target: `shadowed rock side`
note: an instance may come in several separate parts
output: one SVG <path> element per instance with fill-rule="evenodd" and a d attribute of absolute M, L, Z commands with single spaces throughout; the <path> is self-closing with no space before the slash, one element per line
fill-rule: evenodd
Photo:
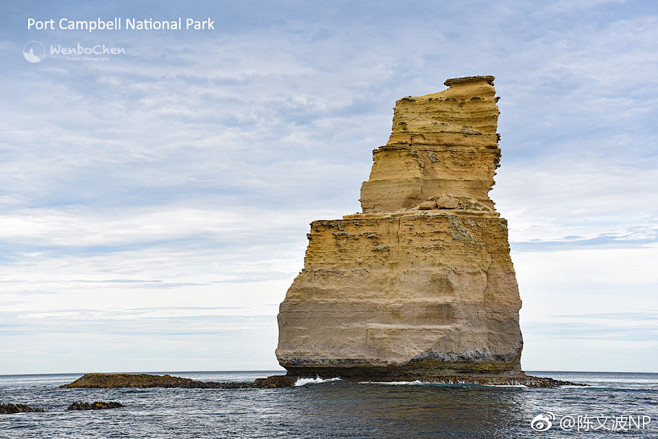
<path fill-rule="evenodd" d="M 491 75 L 446 80 L 449 90 L 424 96 L 403 98 L 395 104 L 392 133 L 387 144 L 374 151 L 374 162 L 369 180 L 361 186 L 362 213 L 346 216 L 342 219 L 313 221 L 303 269 L 288 291 L 278 313 L 279 343 L 276 352 L 280 364 L 293 376 L 343 377 L 348 379 L 453 381 L 459 376 L 466 382 L 527 380 L 519 365 L 523 343 L 518 318 L 521 303 L 509 248 L 506 220 L 500 217 L 488 195 L 500 157 L 497 129 L 498 107 Z"/>

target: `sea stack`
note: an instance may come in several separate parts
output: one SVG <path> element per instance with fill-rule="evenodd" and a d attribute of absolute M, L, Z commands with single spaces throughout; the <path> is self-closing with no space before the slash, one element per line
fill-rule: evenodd
<path fill-rule="evenodd" d="M 489 196 L 501 155 L 497 130 L 498 108 L 492 76 L 474 76 L 446 80 L 447 90 L 423 96 L 401 98 L 395 105 L 392 132 L 387 144 L 376 149 L 370 177 L 361 187 L 361 212 L 338 219 L 313 221 L 303 269 L 287 292 L 278 316 L 279 342 L 276 352 L 279 363 L 293 376 L 340 377 L 359 380 L 407 380 L 497 382 L 527 378 L 519 368 L 523 341 L 518 321 L 521 302 L 509 249 L 507 221 L 501 218 Z"/>

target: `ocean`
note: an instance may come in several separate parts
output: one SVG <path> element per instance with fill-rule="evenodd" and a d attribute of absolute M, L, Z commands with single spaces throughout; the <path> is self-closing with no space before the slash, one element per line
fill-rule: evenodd
<path fill-rule="evenodd" d="M 658 438 L 658 373 L 527 372 L 534 375 L 588 384 L 588 387 L 567 386 L 553 389 L 541 389 L 518 386 L 490 386 L 407 383 L 351 383 L 340 380 L 302 380 L 295 387 L 275 389 L 58 389 L 59 385 L 74 381 L 82 374 L 0 376 L 0 403 L 20 403 L 45 409 L 45 413 L 27 413 L 0 415 L 0 438 L 176 438 L 506 438 Z M 165 372 L 174 375 L 205 381 L 248 381 L 280 372 Z M 74 401 L 92 402 L 97 401 L 120 401 L 124 408 L 94 411 L 66 411 L 67 407 Z"/>

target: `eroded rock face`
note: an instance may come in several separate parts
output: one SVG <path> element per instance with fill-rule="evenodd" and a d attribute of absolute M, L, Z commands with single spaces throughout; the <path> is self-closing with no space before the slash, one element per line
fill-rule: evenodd
<path fill-rule="evenodd" d="M 499 160 L 497 125 L 498 112 L 492 75 L 446 80 L 449 90 L 420 97 L 406 97 L 396 103 L 392 133 L 387 144 L 374 151 L 374 162 L 369 180 L 363 183 L 361 194 L 362 213 L 346 216 L 341 220 L 313 221 L 303 270 L 294 281 L 280 307 L 278 361 L 292 375 L 379 379 L 429 379 L 461 375 L 522 376 L 520 365 L 522 339 L 517 316 L 521 303 L 509 250 L 506 220 L 500 217 L 488 195 Z"/>
<path fill-rule="evenodd" d="M 386 146 L 374 150 L 374 162 L 369 180 L 363 184 L 361 191 L 361 204 L 364 213 L 379 212 L 392 212 L 402 209 L 417 206 L 429 198 L 448 194 L 454 197 L 471 197 L 493 210 L 493 203 L 487 195 L 494 183 L 493 178 L 500 159 L 498 144 L 497 124 L 498 112 L 492 76 L 451 79 L 445 82 L 451 88 L 442 92 L 419 97 L 408 97 L 398 100 L 394 111 L 393 130 Z"/>

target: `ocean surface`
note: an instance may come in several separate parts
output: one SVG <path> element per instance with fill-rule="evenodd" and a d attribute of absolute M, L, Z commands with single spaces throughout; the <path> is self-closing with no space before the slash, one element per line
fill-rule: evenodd
<path fill-rule="evenodd" d="M 519 386 L 483 386 L 467 385 L 350 383 L 339 380 L 305 380 L 290 388 L 276 389 L 58 389 L 59 385 L 74 381 L 82 374 L 0 376 L 0 403 L 20 403 L 46 409 L 45 413 L 25 413 L 0 416 L 0 438 L 177 438 L 536 438 L 658 438 L 658 373 L 628 373 L 528 372 L 529 374 L 588 384 L 588 387 L 565 387 L 554 389 L 538 389 Z M 248 381 L 280 372 L 166 372 L 174 375 L 205 381 Z M 125 408 L 95 411 L 66 411 L 67 407 L 74 401 L 92 402 L 97 401 L 119 401 Z"/>

